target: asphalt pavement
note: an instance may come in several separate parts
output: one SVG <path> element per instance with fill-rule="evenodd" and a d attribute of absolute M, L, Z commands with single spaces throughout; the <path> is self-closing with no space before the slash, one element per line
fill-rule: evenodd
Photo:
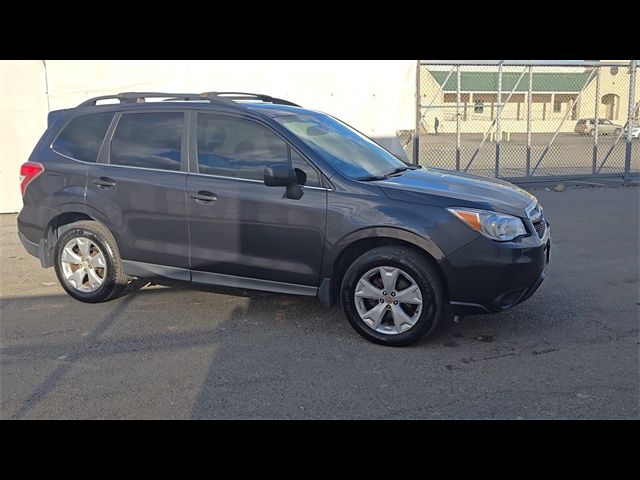
<path fill-rule="evenodd" d="M 339 306 L 324 308 L 314 298 L 258 293 L 225 293 L 153 286 L 125 298 L 98 305 L 83 304 L 68 297 L 57 283 L 53 269 L 45 269 L 22 249 L 16 236 L 15 215 L 0 215 L 0 417 L 4 419 L 148 418 L 327 419 L 639 419 L 639 188 L 575 188 L 569 187 L 562 192 L 535 190 L 552 225 L 553 245 L 547 279 L 533 297 L 513 310 L 492 316 L 468 317 L 457 323 L 447 318 L 432 336 L 409 348 L 387 348 L 369 343 L 352 331 Z"/>

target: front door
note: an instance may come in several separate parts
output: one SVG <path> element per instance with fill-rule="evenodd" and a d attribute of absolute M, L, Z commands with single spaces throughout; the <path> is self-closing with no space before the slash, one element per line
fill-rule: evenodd
<path fill-rule="evenodd" d="M 196 148 L 197 173 L 189 174 L 187 181 L 187 207 L 191 241 L 190 256 L 193 282 L 250 287 L 251 288 L 312 293 L 318 285 L 323 251 L 326 214 L 327 190 L 322 187 L 319 173 L 278 135 L 267 126 L 245 118 L 198 112 L 192 145 Z M 263 181 L 265 165 L 279 162 L 292 162 L 301 172 L 301 178 L 306 178 L 303 197 L 297 200 L 285 197 L 285 187 L 266 187 Z"/>

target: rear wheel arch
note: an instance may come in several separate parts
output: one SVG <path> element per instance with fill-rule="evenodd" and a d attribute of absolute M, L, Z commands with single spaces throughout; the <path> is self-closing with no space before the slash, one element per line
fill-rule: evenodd
<path fill-rule="evenodd" d="M 73 223 L 84 220 L 95 221 L 95 219 L 85 213 L 74 211 L 62 213 L 54 217 L 49 223 L 46 229 L 46 234 L 49 239 L 51 234 L 56 238 L 64 231 L 64 227 Z"/>
<path fill-rule="evenodd" d="M 118 239 L 112 230 L 107 225 L 94 215 L 76 210 L 68 210 L 60 213 L 50 220 L 45 230 L 45 237 L 44 260 L 43 265 L 48 267 L 53 266 L 53 252 L 55 244 L 58 238 L 76 222 L 85 221 L 92 221 L 97 223 L 109 231 L 114 238 L 117 247 L 118 243 Z"/>

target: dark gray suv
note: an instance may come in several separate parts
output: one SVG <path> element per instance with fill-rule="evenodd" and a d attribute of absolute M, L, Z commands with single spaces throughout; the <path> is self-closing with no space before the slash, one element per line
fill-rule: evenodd
<path fill-rule="evenodd" d="M 39 258 L 43 267 L 54 266 L 61 285 L 71 297 L 87 303 L 111 300 L 145 284 L 177 281 L 314 296 L 327 306 L 339 298 L 352 327 L 365 338 L 386 345 L 408 345 L 434 329 L 448 304 L 453 315 L 499 312 L 519 304 L 533 294 L 543 280 L 550 250 L 550 228 L 534 195 L 506 182 L 408 164 L 336 118 L 264 95 L 237 93 L 176 94 L 158 93 L 128 93 L 91 99 L 75 108 L 50 112 L 47 129 L 20 172 L 24 206 L 18 217 L 19 236 L 26 250 Z"/>

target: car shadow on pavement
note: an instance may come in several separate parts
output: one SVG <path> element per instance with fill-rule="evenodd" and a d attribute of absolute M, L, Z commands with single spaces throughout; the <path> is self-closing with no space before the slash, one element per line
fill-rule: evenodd
<path fill-rule="evenodd" d="M 28 418 L 52 391 L 65 385 L 65 376 L 80 362 L 125 354 L 163 353 L 202 346 L 216 347 L 190 412 L 175 412 L 180 416 L 188 415 L 192 418 L 307 418 L 311 412 L 303 411 L 309 399 L 300 399 L 300 411 L 287 408 L 287 398 L 312 394 L 326 402 L 334 389 L 324 390 L 322 384 L 336 382 L 326 373 L 332 370 L 331 365 L 341 365 L 353 356 L 357 364 L 360 355 L 376 358 L 394 357 L 400 360 L 403 351 L 433 351 L 463 329 L 463 324 L 453 322 L 446 312 L 439 326 L 430 337 L 407 349 L 388 348 L 372 344 L 353 332 L 339 305 L 324 308 L 316 298 L 198 286 L 196 290 L 214 294 L 210 299 L 205 295 L 202 299 L 214 306 L 222 293 L 233 297 L 228 299 L 235 306 L 222 319 L 205 305 L 206 314 L 199 322 L 205 329 L 167 333 L 155 332 L 153 314 L 140 309 L 139 304 L 152 306 L 165 296 L 167 301 L 181 306 L 183 297 L 189 299 L 193 288 L 174 286 L 169 288 L 148 287 L 123 298 L 97 306 L 85 305 L 68 298 L 64 294 L 3 299 L 2 309 L 11 309 L 13 316 L 34 307 L 46 309 L 48 305 L 58 304 L 107 310 L 91 329 L 71 342 L 38 343 L 13 345 L 5 340 L 0 350 L 4 364 L 39 361 L 55 361 L 55 366 L 10 413 L 4 409 L 2 417 L 15 419 Z M 113 338 L 106 334 L 120 322 L 127 322 L 135 317 L 138 322 L 149 323 L 148 329 L 155 333 L 141 335 L 129 334 L 121 338 Z M 335 386 L 349 392 L 349 385 Z"/>
<path fill-rule="evenodd" d="M 88 351 L 93 345 L 102 335 L 107 330 L 126 312 L 128 306 L 135 296 L 134 294 L 124 298 L 79 342 L 70 349 L 65 347 L 64 362 L 60 363 L 57 367 L 42 380 L 29 396 L 11 416 L 14 419 L 20 419 L 25 418 L 34 407 L 41 401 L 46 398 L 49 393 L 58 386 L 61 380 L 73 367 L 76 363 L 86 355 Z M 0 351 L 3 357 L 6 355 L 12 357 L 16 354 L 25 354 L 22 347 L 13 348 L 9 347 L 5 348 L 3 347 Z M 36 347 L 35 348 L 33 353 L 37 353 L 40 348 Z"/>

